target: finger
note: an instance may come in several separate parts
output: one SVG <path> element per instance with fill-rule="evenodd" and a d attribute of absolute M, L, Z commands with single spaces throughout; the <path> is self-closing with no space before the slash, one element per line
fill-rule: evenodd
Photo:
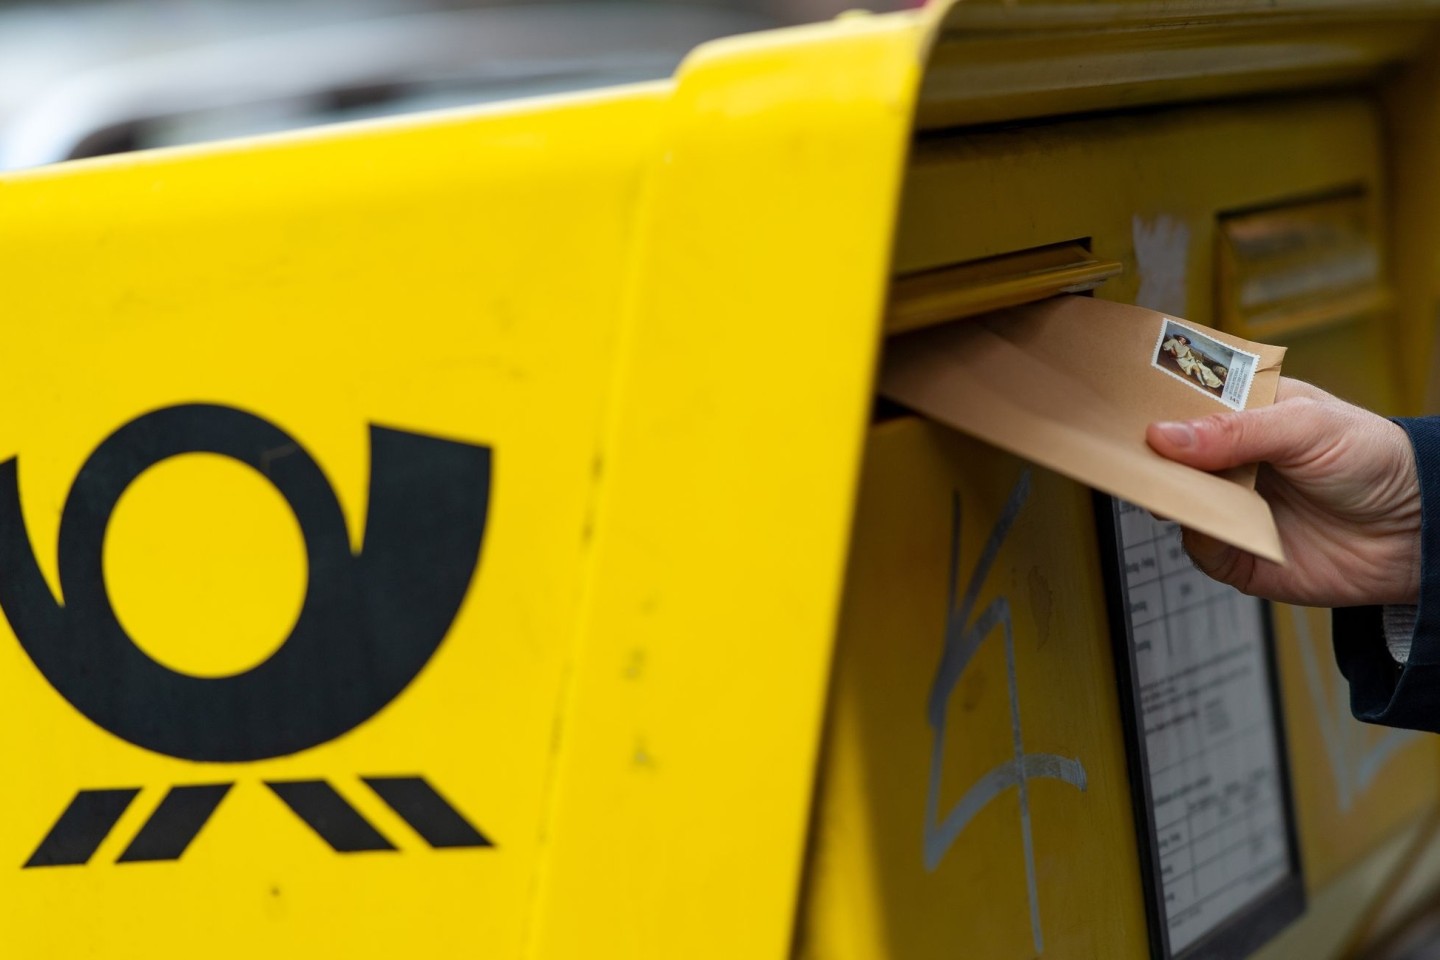
<path fill-rule="evenodd" d="M 1161 455 L 1204 470 L 1214 471 L 1256 462 L 1267 462 L 1283 465 L 1305 459 L 1317 449 L 1331 442 L 1337 426 L 1334 418 L 1335 406 L 1298 394 L 1267 407 L 1188 420 L 1153 423 L 1147 429 L 1146 441 Z"/>
<path fill-rule="evenodd" d="M 1242 554 L 1238 549 L 1200 532 L 1185 528 L 1182 532 L 1182 545 L 1197 569 L 1214 579 L 1232 586 L 1240 586 L 1235 581 L 1239 571 Z"/>

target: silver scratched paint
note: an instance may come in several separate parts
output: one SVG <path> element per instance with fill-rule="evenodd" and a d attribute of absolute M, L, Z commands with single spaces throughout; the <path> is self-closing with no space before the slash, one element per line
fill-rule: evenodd
<path fill-rule="evenodd" d="M 944 651 L 931 687 L 927 713 L 932 733 L 931 765 L 927 794 L 923 853 L 926 870 L 935 870 L 974 816 L 998 795 L 1013 787 L 1019 791 L 1021 833 L 1033 943 L 1037 955 L 1044 953 L 1043 935 L 1040 917 L 1028 785 L 1031 779 L 1055 779 L 1084 791 L 1087 777 L 1080 760 L 1042 753 L 1024 753 L 1011 613 L 1008 598 L 1001 595 L 990 603 L 972 621 L 971 616 L 984 583 L 1030 491 L 1030 471 L 1023 471 L 994 525 L 977 564 L 969 576 L 964 598 L 956 609 L 956 590 L 960 573 L 961 505 L 958 494 L 953 502 L 950 576 Z M 982 775 L 941 819 L 938 811 L 949 699 L 976 651 L 997 625 L 1003 627 L 1010 709 L 1013 758 Z"/>

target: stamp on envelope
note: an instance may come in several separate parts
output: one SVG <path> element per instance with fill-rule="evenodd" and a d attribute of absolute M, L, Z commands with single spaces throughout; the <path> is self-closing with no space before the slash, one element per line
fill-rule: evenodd
<path fill-rule="evenodd" d="M 1162 322 L 1151 366 L 1183 381 L 1234 409 L 1243 409 L 1259 362 L 1257 355 L 1228 346 L 1167 316 Z"/>

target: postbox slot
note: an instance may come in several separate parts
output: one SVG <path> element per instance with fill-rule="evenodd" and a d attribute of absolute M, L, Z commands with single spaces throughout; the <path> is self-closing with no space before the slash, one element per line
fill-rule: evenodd
<path fill-rule="evenodd" d="M 1385 278 L 1377 213 L 1371 196 L 1357 190 L 1342 195 L 1302 201 L 1221 216 L 1217 236 L 1217 307 L 1222 328 L 1252 339 L 1276 338 L 1316 330 L 1382 313 L 1391 307 L 1394 299 Z"/>
<path fill-rule="evenodd" d="M 891 335 L 1030 302 L 1063 293 L 1076 293 L 1090 290 L 1122 271 L 1121 263 L 1094 255 L 1083 241 L 1076 240 L 898 276 L 893 283 L 885 321 L 885 332 Z"/>

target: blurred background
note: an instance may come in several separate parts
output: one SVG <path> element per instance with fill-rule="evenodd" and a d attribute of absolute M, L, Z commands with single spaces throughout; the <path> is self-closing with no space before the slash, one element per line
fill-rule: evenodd
<path fill-rule="evenodd" d="M 335 122 L 667 77 L 691 48 L 716 37 L 831 18 L 855 5 L 844 0 L 593 0 L 581 3 L 504 3 L 449 0 L 61 0 L 21 3 L 0 1 L 0 169 L 24 168 L 75 158 L 284 130 Z M 915 4 L 909 0 L 885 0 L 865 5 L 876 12 Z"/>

